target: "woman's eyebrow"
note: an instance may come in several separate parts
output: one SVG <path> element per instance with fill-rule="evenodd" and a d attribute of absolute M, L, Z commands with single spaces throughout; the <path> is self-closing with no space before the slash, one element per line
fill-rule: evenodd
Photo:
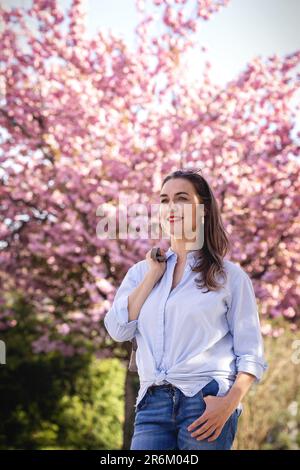
<path fill-rule="evenodd" d="M 176 193 L 174 194 L 176 195 L 183 194 L 190 195 L 188 193 L 184 192 L 178 192 Z M 160 197 L 167 196 L 169 195 L 166 194 L 160 194 Z"/>

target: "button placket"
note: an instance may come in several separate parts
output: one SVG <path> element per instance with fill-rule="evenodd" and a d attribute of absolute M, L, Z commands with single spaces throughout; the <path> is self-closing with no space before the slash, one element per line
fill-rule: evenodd
<path fill-rule="evenodd" d="M 158 367 L 159 369 L 162 365 L 164 357 L 165 335 L 165 307 L 170 294 L 173 280 L 174 270 L 177 261 L 177 256 L 175 253 L 175 258 L 176 262 L 171 265 L 171 270 L 170 275 L 168 281 L 168 293 L 166 297 L 165 296 L 164 304 L 162 312 L 161 321 L 161 328 L 158 329 L 158 333 L 160 332 L 161 336 L 158 338 L 161 339 L 161 343 L 158 345 L 162 344 L 162 351 Z M 160 348 L 158 348 L 158 351 L 160 351 Z"/>
<path fill-rule="evenodd" d="M 160 324 L 158 330 L 158 335 L 157 350 L 160 355 L 158 364 L 157 368 L 159 372 L 156 376 L 156 385 L 161 380 L 165 380 L 167 373 L 164 366 L 165 342 L 165 310 L 168 299 L 174 293 L 178 287 L 184 280 L 187 272 L 190 268 L 190 252 L 187 256 L 185 268 L 181 279 L 178 285 L 171 291 L 173 280 L 174 272 L 178 257 L 176 253 L 174 253 L 174 257 L 170 261 L 169 265 L 171 268 L 168 280 L 168 292 L 165 298 L 161 316 L 160 319 Z"/>

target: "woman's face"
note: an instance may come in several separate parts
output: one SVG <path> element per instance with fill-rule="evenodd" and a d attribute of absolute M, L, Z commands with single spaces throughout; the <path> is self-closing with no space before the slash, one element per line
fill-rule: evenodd
<path fill-rule="evenodd" d="M 196 232 L 197 220 L 197 208 L 202 201 L 196 192 L 192 183 L 184 178 L 175 178 L 167 181 L 163 186 L 160 192 L 160 215 L 161 225 L 168 234 L 177 238 L 191 240 L 192 236 L 191 234 Z"/>

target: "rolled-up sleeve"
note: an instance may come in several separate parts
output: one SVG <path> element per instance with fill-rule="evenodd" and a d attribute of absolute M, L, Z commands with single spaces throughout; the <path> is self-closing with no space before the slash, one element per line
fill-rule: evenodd
<path fill-rule="evenodd" d="M 106 314 L 104 318 L 104 324 L 111 337 L 116 341 L 121 342 L 130 340 L 135 336 L 138 320 L 129 321 L 128 302 L 128 298 L 132 291 L 135 289 L 139 282 L 138 273 L 138 267 L 137 264 L 129 268 L 122 282 L 116 292 L 113 303 L 110 309 Z"/>
<path fill-rule="evenodd" d="M 255 382 L 259 382 L 268 366 L 264 356 L 264 347 L 254 289 L 250 278 L 246 272 L 241 268 L 235 278 L 231 288 L 231 303 L 227 313 L 227 318 L 229 326 L 233 339 L 234 352 L 237 358 L 236 363 L 237 371 L 243 371 L 251 374 L 255 376 Z"/>

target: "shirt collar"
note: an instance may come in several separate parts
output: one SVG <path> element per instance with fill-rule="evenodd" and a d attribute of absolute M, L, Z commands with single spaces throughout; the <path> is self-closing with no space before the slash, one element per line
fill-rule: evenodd
<path fill-rule="evenodd" d="M 197 256 L 198 250 L 189 250 L 187 254 L 187 259 L 192 259 Z M 167 259 L 171 256 L 177 256 L 177 254 L 173 251 L 171 247 L 170 246 L 166 253 L 166 257 Z"/>

